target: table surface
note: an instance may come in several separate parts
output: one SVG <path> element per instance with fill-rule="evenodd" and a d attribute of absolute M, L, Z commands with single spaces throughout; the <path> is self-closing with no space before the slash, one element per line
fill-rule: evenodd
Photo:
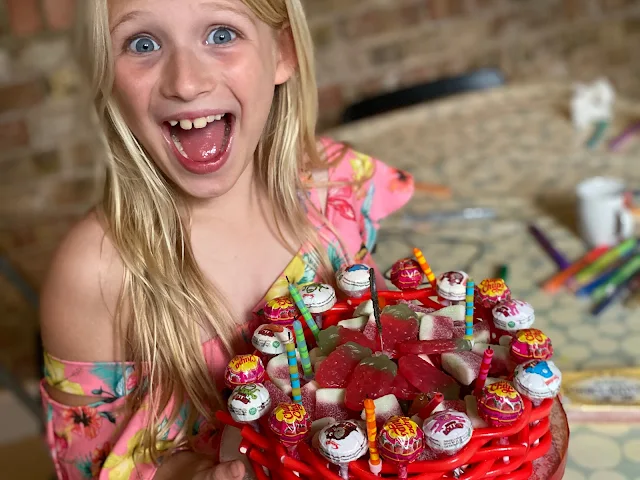
<path fill-rule="evenodd" d="M 640 365 L 640 320 L 635 313 L 618 304 L 596 319 L 589 314 L 589 303 L 563 292 L 553 296 L 541 291 L 537 286 L 556 271 L 556 267 L 527 231 L 528 222 L 535 222 L 569 259 L 577 258 L 585 252 L 585 247 L 575 233 L 574 188 L 581 180 L 598 174 L 623 178 L 634 188 L 640 187 L 640 168 L 633 168 L 640 157 L 640 137 L 634 139 L 619 153 L 610 153 L 604 144 L 592 151 L 583 147 L 588 134 L 575 132 L 569 118 L 568 108 L 572 85 L 550 83 L 515 86 L 463 95 L 390 113 L 328 131 L 330 136 L 350 143 L 356 148 L 412 173 L 418 181 L 445 184 L 453 189 L 453 198 L 440 200 L 418 193 L 406 208 L 386 221 L 380 233 L 376 258 L 381 268 L 389 268 L 394 261 L 410 255 L 414 245 L 422 249 L 435 272 L 462 269 L 479 279 L 494 275 L 500 265 L 509 265 L 509 285 L 515 297 L 532 303 L 536 312 L 536 327 L 546 332 L 554 343 L 557 365 L 564 371 Z M 640 424 L 571 423 L 570 452 L 565 480 L 640 480 Z M 419 220 L 419 216 L 433 211 L 456 210 L 468 207 L 490 207 L 496 210 L 497 218 L 491 220 L 453 221 L 435 224 Z M 610 135 L 616 136 L 631 122 L 640 118 L 640 105 L 619 98 Z"/>

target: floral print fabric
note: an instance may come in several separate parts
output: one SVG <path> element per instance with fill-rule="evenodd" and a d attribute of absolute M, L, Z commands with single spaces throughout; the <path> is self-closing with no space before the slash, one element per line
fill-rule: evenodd
<path fill-rule="evenodd" d="M 146 412 L 144 406 L 132 415 L 124 417 L 124 405 L 128 394 L 138 387 L 138 379 L 133 364 L 68 362 L 45 354 L 45 371 L 41 390 L 47 421 L 47 439 L 58 477 L 65 480 L 95 479 L 112 480 L 153 479 L 157 467 L 138 446 L 145 427 Z M 328 139 L 322 139 L 321 144 L 330 162 L 326 199 L 322 200 L 318 190 L 311 186 L 302 197 L 324 215 L 333 228 L 328 228 L 318 215 L 310 215 L 335 271 L 349 261 L 360 261 L 372 265 L 371 250 L 375 244 L 379 221 L 405 204 L 413 194 L 413 181 L 410 175 Z M 318 261 L 308 247 L 304 246 L 265 295 L 265 301 L 288 293 L 286 278 L 300 286 L 317 280 Z M 211 375 L 219 382 L 229 359 L 217 341 L 213 339 L 202 344 Z M 216 451 L 217 428 L 201 419 L 195 425 L 196 448 L 199 452 L 214 455 Z M 88 406 L 67 406 L 52 400 L 44 387 L 45 385 L 73 395 L 95 397 L 96 401 Z M 254 317 L 239 329 L 239 353 L 251 351 L 251 334 L 261 322 L 262 303 L 255 309 Z M 177 433 L 186 419 L 181 415 L 158 445 L 160 452 L 173 448 Z"/>

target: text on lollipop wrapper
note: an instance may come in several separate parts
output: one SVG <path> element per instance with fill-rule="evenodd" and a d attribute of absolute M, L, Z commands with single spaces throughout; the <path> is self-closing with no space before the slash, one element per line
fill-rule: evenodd
<path fill-rule="evenodd" d="M 276 417 L 278 421 L 282 421 L 289 424 L 292 424 L 303 420 L 305 416 L 305 411 L 303 407 L 297 404 L 281 404 L 276 413 Z"/>
<path fill-rule="evenodd" d="M 242 355 L 234 357 L 231 362 L 229 366 L 232 371 L 237 372 L 246 372 L 251 370 L 257 368 L 257 358 L 253 355 Z"/>
<path fill-rule="evenodd" d="M 397 417 L 394 421 L 386 423 L 385 428 L 389 434 L 393 438 L 401 438 L 415 436 L 417 435 L 417 424 L 404 417 Z"/>

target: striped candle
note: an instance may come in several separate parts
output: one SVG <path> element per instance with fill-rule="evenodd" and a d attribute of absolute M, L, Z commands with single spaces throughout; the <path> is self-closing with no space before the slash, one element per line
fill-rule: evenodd
<path fill-rule="evenodd" d="M 317 341 L 320 332 L 318 327 L 316 323 L 304 302 L 296 286 L 291 283 L 287 277 L 289 291 L 292 298 L 303 317 L 308 326 Z"/>
<path fill-rule="evenodd" d="M 292 398 L 295 403 L 302 405 L 302 401 L 301 392 L 299 370 L 298 370 L 295 346 L 290 334 L 289 332 L 288 340 L 285 344 L 289 368 L 290 378 L 292 389 Z"/>
<path fill-rule="evenodd" d="M 369 466 L 371 473 L 377 476 L 379 475 L 382 469 L 382 462 L 378 452 L 376 443 L 377 431 L 375 412 L 375 405 L 373 400 L 369 398 L 364 400 L 364 407 L 365 411 L 367 435 L 369 447 Z"/>
<path fill-rule="evenodd" d="M 414 254 L 429 283 L 430 283 L 431 287 L 436 288 L 436 280 L 435 275 L 423 254 L 421 250 L 417 248 L 414 248 Z"/>
<path fill-rule="evenodd" d="M 473 323 L 474 301 L 474 289 L 475 285 L 472 279 L 468 279 L 466 289 L 466 300 L 465 323 L 465 335 L 464 339 L 469 341 L 473 340 Z"/>
<path fill-rule="evenodd" d="M 313 372 L 309 355 L 308 348 L 306 342 L 302 325 L 299 320 L 295 320 L 292 325 L 295 333 L 297 347 L 300 354 L 305 379 L 310 380 L 313 378 Z"/>
<path fill-rule="evenodd" d="M 474 392 L 475 396 L 478 397 L 482 391 L 485 385 L 490 369 L 494 352 L 489 346 L 484 352 L 482 361 L 478 377 L 476 381 Z"/>

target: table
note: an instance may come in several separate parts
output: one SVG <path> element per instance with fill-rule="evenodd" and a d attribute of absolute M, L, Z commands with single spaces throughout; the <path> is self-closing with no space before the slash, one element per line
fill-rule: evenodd
<path fill-rule="evenodd" d="M 381 231 L 375 256 L 380 268 L 389 268 L 395 260 L 410 255 L 414 245 L 423 249 L 435 272 L 464 269 L 477 279 L 493 276 L 500 264 L 509 266 L 509 284 L 515 297 L 531 302 L 536 311 L 536 326 L 550 335 L 556 350 L 556 362 L 563 371 L 640 365 L 640 318 L 620 304 L 596 319 L 588 313 L 589 304 L 565 293 L 552 296 L 539 290 L 538 285 L 556 271 L 555 266 L 526 230 L 528 223 L 535 222 L 569 258 L 577 258 L 586 251 L 575 232 L 573 190 L 581 180 L 596 175 L 621 176 L 633 187 L 640 187 L 640 168 L 633 168 L 640 157 L 640 138 L 633 140 L 621 153 L 610 153 L 604 144 L 592 151 L 583 147 L 587 137 L 574 131 L 567 112 L 572 86 L 564 83 L 541 83 L 514 86 L 463 95 L 390 113 L 330 130 L 327 134 L 413 174 L 418 181 L 440 183 L 450 186 L 454 193 L 450 200 L 440 200 L 418 193 L 405 209 L 387 220 Z M 573 423 L 565 480 L 640 480 L 640 424 Z M 490 207 L 496 210 L 497 218 L 490 220 L 460 221 L 434 224 L 418 219 L 425 213 L 467 207 Z M 640 119 L 640 104 L 621 98 L 616 105 L 616 121 L 610 130 L 611 135 L 618 135 L 631 121 Z"/>

